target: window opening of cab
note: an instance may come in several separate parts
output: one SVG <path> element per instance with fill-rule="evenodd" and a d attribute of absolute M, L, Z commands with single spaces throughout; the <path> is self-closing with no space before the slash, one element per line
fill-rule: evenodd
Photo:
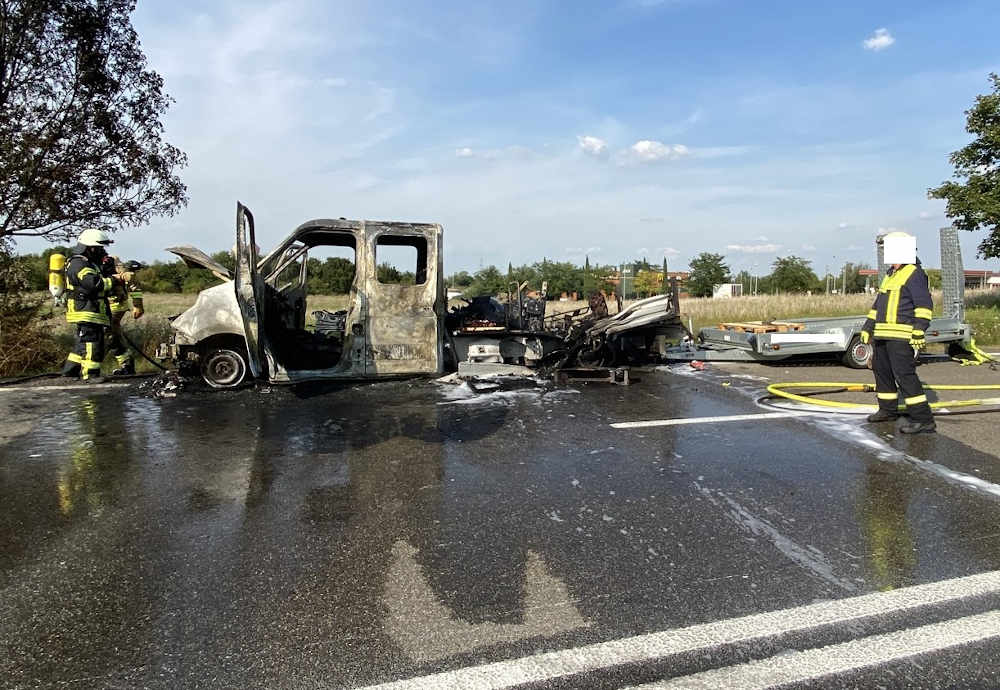
<path fill-rule="evenodd" d="M 284 250 L 278 259 L 276 267 L 270 272 L 265 281 L 280 292 L 284 292 L 299 287 L 305 278 L 303 268 L 306 253 L 308 249 L 305 245 L 296 243 Z"/>
<path fill-rule="evenodd" d="M 426 238 L 419 236 L 384 234 L 377 237 L 375 256 L 377 281 L 382 284 L 413 285 L 424 285 L 427 281 L 427 262 L 428 246 Z"/>

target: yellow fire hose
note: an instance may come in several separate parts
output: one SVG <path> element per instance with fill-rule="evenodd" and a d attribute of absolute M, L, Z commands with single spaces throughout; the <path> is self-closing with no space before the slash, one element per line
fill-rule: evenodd
<path fill-rule="evenodd" d="M 771 384 L 766 389 L 771 396 L 784 398 L 806 404 L 831 408 L 850 409 L 874 409 L 875 405 L 869 404 L 838 401 L 814 397 L 819 394 L 829 394 L 843 392 L 856 392 L 875 393 L 875 386 L 871 384 L 828 382 L 789 382 Z M 929 403 L 932 409 L 978 406 L 981 405 L 1000 405 L 1000 397 L 963 400 L 940 401 Z M 923 384 L 924 390 L 947 391 L 970 390 L 1000 390 L 1000 384 L 976 385 Z M 789 392 L 785 389 L 812 389 L 809 393 L 802 394 Z M 899 404 L 898 409 L 905 409 L 905 405 Z"/>

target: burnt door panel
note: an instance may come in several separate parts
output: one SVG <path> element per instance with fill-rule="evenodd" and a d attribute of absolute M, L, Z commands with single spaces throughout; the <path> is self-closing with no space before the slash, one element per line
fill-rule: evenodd
<path fill-rule="evenodd" d="M 366 374 L 372 376 L 441 373 L 443 366 L 443 316 L 445 308 L 440 268 L 441 254 L 441 228 L 437 225 L 407 224 L 369 224 L 369 274 L 366 281 L 368 288 L 368 351 Z M 413 264 L 395 272 L 385 269 L 383 257 L 395 250 L 389 248 L 405 248 L 404 253 L 412 257 Z"/>

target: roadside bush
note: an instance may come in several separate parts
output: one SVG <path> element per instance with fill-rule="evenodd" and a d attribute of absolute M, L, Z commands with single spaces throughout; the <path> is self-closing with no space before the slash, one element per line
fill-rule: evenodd
<path fill-rule="evenodd" d="M 0 378 L 53 369 L 66 357 L 66 351 L 42 324 L 39 314 L 44 298 L 29 293 L 31 276 L 30 267 L 22 260 L 0 252 Z"/>

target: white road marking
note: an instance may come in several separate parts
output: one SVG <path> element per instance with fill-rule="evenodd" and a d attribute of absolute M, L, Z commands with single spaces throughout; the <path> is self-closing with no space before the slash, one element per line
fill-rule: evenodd
<path fill-rule="evenodd" d="M 568 649 L 371 686 L 365 690 L 496 690 L 532 683 L 538 683 L 627 664 L 648 662 L 694 651 L 708 652 L 727 645 L 763 640 L 787 633 L 814 630 L 829 626 L 868 619 L 904 611 L 909 611 L 1000 591 L 1000 570 L 987 573 L 764 613 Z"/>
<path fill-rule="evenodd" d="M 808 416 L 815 413 L 800 411 L 750 414 L 688 418 L 677 418 L 643 421 L 611 423 L 611 427 L 621 429 L 649 427 L 725 422 L 752 421 L 804 416 Z"/>
<path fill-rule="evenodd" d="M 744 690 L 761 690 L 787 684 L 803 682 L 896 661 L 1000 636 L 1000 610 L 864 638 L 840 644 L 772 657 L 765 659 L 717 669 L 660 682 L 639 686 L 636 690 L 740 688 Z"/>
<path fill-rule="evenodd" d="M 0 386 L 0 393 L 5 392 L 26 392 L 49 391 L 75 391 L 83 393 L 91 393 L 100 392 L 104 390 L 127 387 L 131 384 L 123 383 L 102 383 L 89 385 L 77 384 L 57 385 L 35 386 Z"/>

